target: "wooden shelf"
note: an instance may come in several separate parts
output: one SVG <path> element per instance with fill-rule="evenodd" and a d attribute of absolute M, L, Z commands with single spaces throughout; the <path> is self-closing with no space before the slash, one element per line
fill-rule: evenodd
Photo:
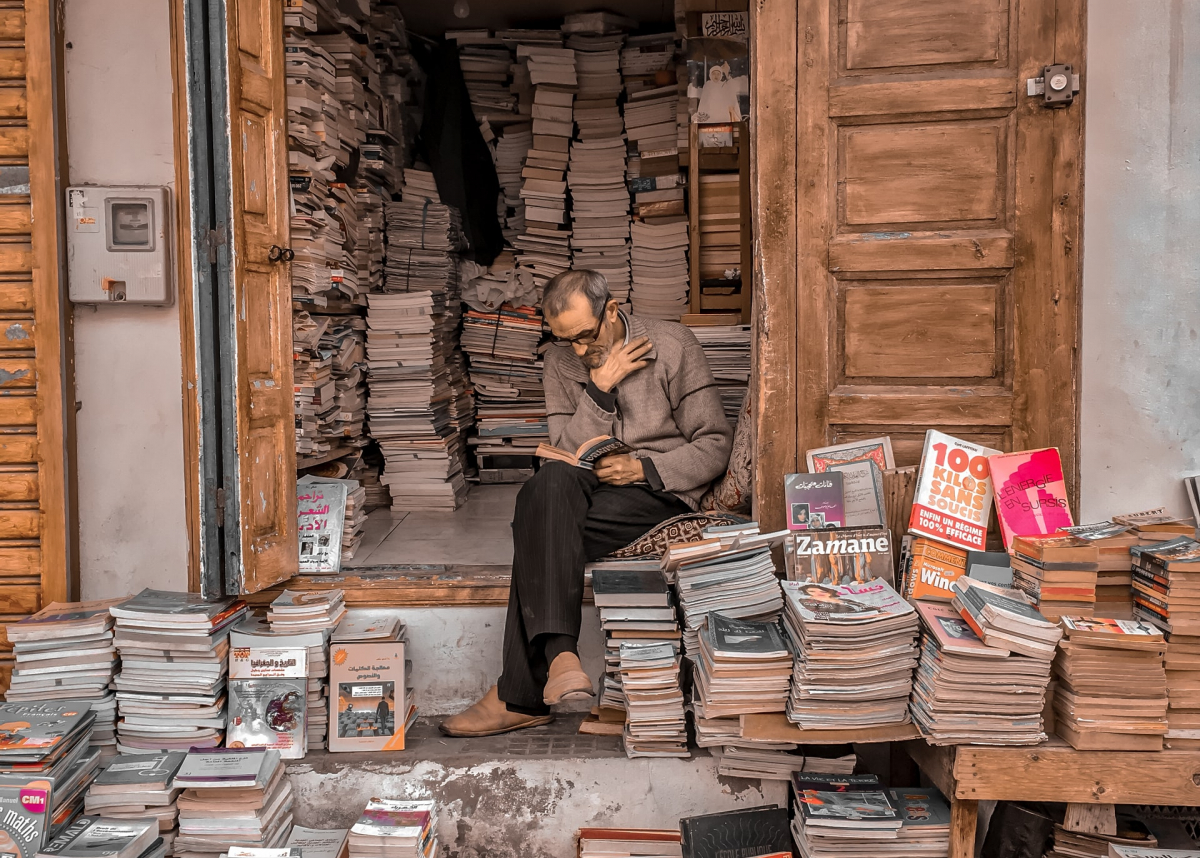
<path fill-rule="evenodd" d="M 369 571 L 349 570 L 337 575 L 298 575 L 274 587 L 245 597 L 252 606 L 265 606 L 285 589 L 307 591 L 343 590 L 347 605 L 354 607 L 502 606 L 507 604 L 511 571 L 510 566 L 480 566 L 464 567 L 433 565 L 427 566 L 397 566 L 374 569 Z"/>
<path fill-rule="evenodd" d="M 296 464 L 297 471 L 314 467 L 334 461 L 352 452 L 354 448 L 350 447 L 336 447 L 325 453 L 318 456 L 298 458 Z"/>
<path fill-rule="evenodd" d="M 802 729 L 789 721 L 784 713 L 741 715 L 742 736 L 748 739 L 805 744 L 829 744 L 901 742 L 919 737 L 919 732 L 913 724 L 907 724 L 884 727 L 847 729 Z"/>

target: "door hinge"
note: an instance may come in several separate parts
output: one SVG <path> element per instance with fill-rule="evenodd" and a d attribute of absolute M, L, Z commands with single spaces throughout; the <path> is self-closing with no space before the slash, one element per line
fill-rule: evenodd
<path fill-rule="evenodd" d="M 1027 79 L 1027 95 L 1031 97 L 1042 96 L 1044 105 L 1048 107 L 1064 107 L 1072 103 L 1074 97 L 1080 90 L 1080 77 L 1069 64 L 1045 65 L 1042 77 Z"/>
<path fill-rule="evenodd" d="M 216 264 L 218 260 L 218 248 L 227 243 L 226 236 L 222 225 L 218 223 L 218 228 L 209 230 L 206 238 L 206 242 L 208 249 L 208 259 L 210 264 Z"/>
<path fill-rule="evenodd" d="M 226 490 L 222 487 L 218 487 L 215 491 L 215 504 L 217 516 L 217 527 L 224 527 L 226 499 Z"/>

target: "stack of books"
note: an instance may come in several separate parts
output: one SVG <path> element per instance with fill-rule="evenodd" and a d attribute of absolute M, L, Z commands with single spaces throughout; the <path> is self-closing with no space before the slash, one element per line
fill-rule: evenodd
<path fill-rule="evenodd" d="M 764 534 L 751 534 L 726 542 L 715 536 L 699 541 L 669 545 L 661 560 L 661 565 L 669 580 L 674 583 L 684 618 L 684 653 L 693 660 L 698 657 L 699 631 L 709 613 L 714 611 L 735 619 L 775 621 L 784 606 L 770 546 L 781 543 L 787 531 Z"/>
<path fill-rule="evenodd" d="M 1194 858 L 1198 853 L 1191 849 L 1192 841 L 1187 841 L 1189 849 L 1158 848 L 1158 839 L 1144 822 L 1119 811 L 1116 815 L 1116 832 L 1112 834 L 1070 831 L 1061 824 L 1055 823 L 1053 831 L 1053 845 L 1045 854 L 1044 858 L 1157 858 Z"/>
<path fill-rule="evenodd" d="M 741 177 L 739 172 L 707 173 L 701 176 L 698 189 L 700 225 L 700 276 L 703 289 L 719 293 L 741 283 L 741 231 L 746 220 L 741 208 Z"/>
<path fill-rule="evenodd" d="M 367 407 L 371 437 L 378 442 L 386 464 L 381 480 L 388 488 L 394 511 L 428 510 L 452 511 L 464 502 L 467 490 L 465 474 L 465 440 L 460 430 L 462 422 L 458 411 L 456 385 L 462 379 L 460 354 L 456 354 L 458 302 L 451 294 L 426 291 L 373 293 L 369 296 L 367 353 L 369 398 Z"/>
<path fill-rule="evenodd" d="M 325 748 L 328 729 L 328 708 L 329 640 L 338 624 L 347 614 L 342 590 L 306 592 L 284 590 L 270 605 L 265 624 L 257 618 L 248 618 L 232 632 L 234 645 L 306 649 L 307 677 L 307 745 L 310 750 Z"/>
<path fill-rule="evenodd" d="M 436 828 L 436 803 L 431 800 L 405 800 L 372 798 L 349 833 L 349 858 L 431 858 L 438 855 L 438 838 Z"/>
<path fill-rule="evenodd" d="M 37 852 L 39 858 L 151 858 L 164 858 L 170 846 L 164 837 L 159 836 L 158 826 L 153 819 L 119 819 L 106 816 L 89 816 L 77 817 Z"/>
<path fill-rule="evenodd" d="M 1111 517 L 1114 523 L 1128 526 L 1132 534 L 1136 536 L 1140 545 L 1149 545 L 1172 540 L 1180 536 L 1193 537 L 1196 531 L 1197 523 L 1194 519 L 1184 519 L 1173 516 L 1166 512 L 1164 507 Z"/>
<path fill-rule="evenodd" d="M 1090 542 L 1098 549 L 1098 564 L 1094 616 L 1115 619 L 1133 619 L 1133 599 L 1130 548 L 1140 542 L 1129 526 L 1107 521 L 1063 528 L 1059 531 Z"/>
<path fill-rule="evenodd" d="M 937 745 L 964 744 L 1026 745 L 1045 741 L 1043 714 L 1053 654 L 1025 655 L 985 644 L 952 606 L 924 601 L 916 604 L 923 626 L 920 660 L 911 701 L 912 717 L 929 743 Z"/>
<path fill-rule="evenodd" d="M 631 254 L 632 279 L 636 285 L 631 294 L 633 311 L 636 315 L 678 321 L 688 308 L 688 264 L 687 255 L 689 243 L 687 219 L 681 216 L 642 217 L 631 226 L 632 249 Z"/>
<path fill-rule="evenodd" d="M 1026 594 L 1046 619 L 1054 621 L 1063 615 L 1090 617 L 1094 612 L 1099 561 L 1098 547 L 1094 542 L 1065 534 L 1013 536 L 1010 547 L 1014 586 Z"/>
<path fill-rule="evenodd" d="M 793 668 L 793 658 L 776 623 L 738 620 L 711 611 L 699 635 L 699 651 L 693 696 L 693 706 L 697 716 L 707 719 L 762 713 L 786 711 Z"/>
<path fill-rule="evenodd" d="M 787 709 L 789 720 L 804 729 L 829 729 L 886 726 L 907 723 L 913 669 L 916 665 L 918 622 L 915 611 L 883 579 L 871 579 L 865 582 L 838 586 L 794 581 L 782 582 L 786 603 L 783 621 L 795 651 L 793 683 Z"/>
<path fill-rule="evenodd" d="M 216 858 L 231 846 L 255 848 L 276 848 L 286 843 L 292 827 L 293 792 L 278 751 L 259 749 L 188 752 L 171 785 L 182 791 L 177 798 L 179 828 L 173 847 L 174 858 Z"/>
<path fill-rule="evenodd" d="M 520 268 L 530 271 L 540 288 L 548 279 L 570 267 L 570 236 L 566 215 L 566 179 L 570 142 L 574 132 L 573 106 L 577 82 L 574 51 L 562 47 L 562 34 L 554 32 L 553 41 L 541 31 L 526 31 L 525 37 L 516 45 L 516 58 L 524 64 L 524 77 L 531 95 L 532 142 L 522 170 L 523 184 L 519 195 L 525 204 L 523 233 L 513 241 Z M 514 73 L 514 86 L 523 77 Z"/>
<path fill-rule="evenodd" d="M 634 643 L 621 643 L 620 652 L 622 681 L 627 711 L 624 745 L 628 757 L 688 757 L 683 693 L 680 687 L 680 661 L 677 647 L 672 642 Z"/>
<path fill-rule="evenodd" d="M 492 125 L 513 118 L 517 108 L 517 100 L 509 86 L 511 78 L 512 52 L 498 39 L 488 36 L 486 29 L 479 37 L 469 31 L 446 35 L 454 38 L 458 45 L 459 63 L 469 95 L 473 112 L 478 123 Z"/>
<path fill-rule="evenodd" d="M 114 681 L 120 719 L 117 725 L 118 747 L 122 754 L 218 747 L 224 739 L 229 630 L 247 613 L 247 605 L 233 596 L 206 602 L 199 594 L 148 590 L 109 609 L 116 620 L 114 643 L 121 656 L 121 669 Z"/>
<path fill-rule="evenodd" d="M 787 810 L 776 805 L 770 805 L 689 817 L 680 818 L 681 840 L 683 855 L 692 858 L 707 855 L 757 856 L 761 858 L 784 858 L 793 854 L 792 836 L 789 829 Z"/>
<path fill-rule="evenodd" d="M 292 830 L 284 847 L 290 850 L 298 849 L 302 858 L 346 858 L 349 829 L 316 829 L 295 825 Z"/>
<path fill-rule="evenodd" d="M 5 726 L 0 736 L 0 809 L 4 818 L 3 830 L 9 833 L 36 829 L 38 835 L 50 839 L 58 836 L 67 824 L 81 812 L 85 793 L 100 769 L 101 750 L 89 747 L 90 732 L 96 716 L 89 711 L 86 703 L 30 703 L 0 703 L 0 720 Z"/>
<path fill-rule="evenodd" d="M 116 697 L 109 688 L 117 666 L 112 629 L 114 621 L 108 609 L 124 599 L 73 603 L 52 603 L 34 615 L 7 626 L 7 638 L 12 645 L 16 662 L 5 697 L 8 702 L 53 702 L 59 700 L 86 702 L 95 717 L 90 740 L 105 759 L 116 755 Z"/>
<path fill-rule="evenodd" d="M 795 800 L 791 831 L 800 852 L 809 858 L 838 858 L 845 855 L 924 855 L 920 850 L 909 851 L 913 844 L 899 844 L 903 820 L 902 814 L 874 774 L 839 776 L 813 772 L 793 774 L 792 784 Z M 946 844 L 949 836 L 949 810 L 945 812 Z"/>
<path fill-rule="evenodd" d="M 113 760 L 88 788 L 84 801 L 84 810 L 86 814 L 119 819 L 156 819 L 159 836 L 163 838 L 166 850 L 170 853 L 177 830 L 178 807 L 176 801 L 180 790 L 173 785 L 173 780 L 186 755 L 183 751 L 145 755 L 122 755 Z"/>
<path fill-rule="evenodd" d="M 637 856 L 641 858 L 682 858 L 681 835 L 678 829 L 630 829 L 608 828 L 583 828 L 578 830 L 579 848 L 579 858 L 613 858 L 617 856 Z"/>
<path fill-rule="evenodd" d="M 736 426 L 748 392 L 748 383 L 751 370 L 751 349 L 752 337 L 750 325 L 716 325 L 698 324 L 694 316 L 685 319 L 701 346 L 718 387 L 725 416 L 732 426 Z"/>
<path fill-rule="evenodd" d="M 338 589 L 319 591 L 297 591 L 285 590 L 270 603 L 266 617 L 272 632 L 280 634 L 315 632 L 331 632 L 346 614 L 343 591 Z"/>
<path fill-rule="evenodd" d="M 803 753 L 798 750 L 799 746 L 792 744 L 790 748 L 759 748 L 743 744 L 712 747 L 711 752 L 718 762 L 718 774 L 725 776 L 764 780 L 790 780 L 792 773 L 805 770 L 806 759 Z"/>
<path fill-rule="evenodd" d="M 535 307 L 504 304 L 493 313 L 472 309 L 465 313 L 461 343 L 468 360 L 470 381 L 474 389 L 477 408 L 476 432 L 468 441 L 475 453 L 481 480 L 488 482 L 518 482 L 532 476 L 537 444 L 549 441 L 544 388 L 542 381 L 543 360 L 538 352 L 543 326 L 541 312 Z"/>
<path fill-rule="evenodd" d="M 493 156 L 502 193 L 502 199 L 500 204 L 503 208 L 502 233 L 506 242 L 512 245 L 525 229 L 525 204 L 520 195 L 523 180 L 522 173 L 527 155 L 533 144 L 533 137 L 530 123 L 526 121 L 518 124 L 510 124 L 505 126 L 496 140 Z"/>
<path fill-rule="evenodd" d="M 1169 727 L 1166 737 L 1167 746 L 1173 749 L 1200 749 L 1200 573 L 1200 543 L 1184 535 L 1167 540 L 1140 543 L 1131 547 L 1135 618 L 1152 624 L 1163 630 L 1167 645 L 1165 662 L 1169 702 L 1167 717 Z"/>
<path fill-rule="evenodd" d="M 1053 699 L 1056 732 L 1077 750 L 1161 750 L 1167 729 L 1167 681 L 1164 665 L 1165 642 L 1160 631 L 1149 623 L 1064 616 L 1059 620 L 1064 632 L 1053 667 L 1058 683 Z"/>
<path fill-rule="evenodd" d="M 621 678 L 621 644 L 672 642 L 677 646 L 681 636 L 671 591 L 655 561 L 600 561 L 587 566 L 585 574 L 591 582 L 594 601 L 600 612 L 602 630 L 605 635 L 605 674 L 600 702 L 602 708 L 625 711 L 626 707 Z"/>
<path fill-rule="evenodd" d="M 1057 643 L 1062 636 L 1062 629 L 1039 612 L 1026 594 L 1019 590 L 996 587 L 968 577 L 961 577 L 954 582 L 954 594 L 951 604 L 985 645 L 1040 659 L 1052 659 L 1056 651 Z"/>

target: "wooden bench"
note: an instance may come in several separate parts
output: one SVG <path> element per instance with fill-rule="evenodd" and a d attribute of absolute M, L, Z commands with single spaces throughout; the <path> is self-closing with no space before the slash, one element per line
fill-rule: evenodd
<path fill-rule="evenodd" d="M 934 747 L 921 740 L 906 741 L 905 749 L 930 780 L 946 795 L 951 804 L 951 858 L 973 858 L 978 806 L 980 800 L 1068 802 L 1067 827 L 1079 831 L 1104 831 L 1110 824 L 1115 834 L 1115 804 L 1140 804 L 1200 806 L 1200 751 L 1127 752 L 1123 751 L 1077 751 L 1055 736 L 1038 746 L 1009 747 L 971 746 Z"/>

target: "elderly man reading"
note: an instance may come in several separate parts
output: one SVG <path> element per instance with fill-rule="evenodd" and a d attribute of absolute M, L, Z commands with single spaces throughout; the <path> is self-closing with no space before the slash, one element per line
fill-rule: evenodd
<path fill-rule="evenodd" d="M 549 723 L 552 704 L 595 694 L 590 679 L 581 667 L 576 648 L 580 627 L 585 564 L 626 545 L 668 518 L 694 510 L 709 484 L 726 470 L 733 440 L 706 357 L 692 333 L 680 324 L 624 315 L 610 296 L 605 278 L 594 271 L 580 270 L 561 273 L 546 284 L 542 310 L 556 342 L 546 353 L 544 379 L 551 443 L 569 451 L 598 436 L 613 435 L 636 452 L 602 458 L 592 470 L 553 461 L 546 463 L 519 491 L 513 523 L 514 557 L 504 643 L 502 676 L 479 702 L 442 723 L 442 731 L 454 736 L 485 736 Z"/>

